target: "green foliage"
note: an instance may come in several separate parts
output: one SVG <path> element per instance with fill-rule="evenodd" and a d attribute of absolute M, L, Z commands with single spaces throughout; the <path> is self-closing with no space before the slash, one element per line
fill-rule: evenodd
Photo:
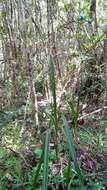
<path fill-rule="evenodd" d="M 52 57 L 50 54 L 49 63 L 49 70 L 50 82 L 50 86 L 53 100 L 52 104 L 53 102 L 52 107 L 53 119 L 54 123 L 53 123 L 55 127 L 56 137 L 55 142 L 56 140 L 56 156 L 58 159 L 58 147 L 57 143 L 58 131 L 58 109 L 57 111 L 58 107 L 57 109 L 56 94 L 56 86 L 55 71 L 54 62 Z"/>
<path fill-rule="evenodd" d="M 106 138 L 107 130 L 107 122 L 106 113 L 96 113 L 96 119 L 93 113 L 89 120 L 87 115 L 91 113 L 91 111 L 105 107 L 103 103 L 107 90 L 107 79 L 104 62 L 104 41 L 107 37 L 106 14 L 106 0 L 100 0 L 92 10 L 92 1 L 51 0 L 32 1 L 1 0 L 0 9 L 0 40 L 1 44 L 0 51 L 0 110 L 0 140 L 1 144 L 0 151 L 0 190 L 17 190 L 21 189 L 26 190 L 44 190 L 53 189 L 81 190 L 85 189 L 84 183 L 87 190 L 98 190 L 107 189 L 107 183 L 105 177 L 107 173 L 107 142 Z M 87 114 L 83 125 L 79 125 L 79 116 Z M 93 168 L 92 160 L 96 159 L 94 164 L 98 164 L 98 170 Z M 40 124 L 37 129 L 34 119 L 39 119 Z M 80 154 L 81 160 L 78 159 L 78 155 L 79 149 L 86 153 Z M 91 169 L 90 172 L 86 169 L 88 163 Z M 60 100 L 60 107 L 57 102 L 58 97 Z M 69 129 L 68 122 L 71 124 Z M 60 77 L 58 73 L 62 73 Z M 91 155 L 91 162 L 89 158 Z"/>
<path fill-rule="evenodd" d="M 71 115 L 72 119 L 72 125 L 73 131 L 75 138 L 77 136 L 78 126 L 78 105 L 74 105 L 76 104 L 72 101 L 68 103 L 69 105 Z"/>
<path fill-rule="evenodd" d="M 47 132 L 45 141 L 44 154 L 44 163 L 43 176 L 43 183 L 42 190 L 47 190 L 48 188 L 48 164 L 49 150 L 50 134 L 50 131 L 48 132 Z"/>
<path fill-rule="evenodd" d="M 36 148 L 35 151 L 34 151 L 37 159 L 41 159 L 40 158 L 42 154 L 42 149 L 38 148 Z"/>
<path fill-rule="evenodd" d="M 72 132 L 69 128 L 67 121 L 64 115 L 62 115 L 63 122 L 64 126 L 65 133 L 67 140 L 69 151 L 69 156 L 72 161 L 73 159 L 75 169 L 79 178 L 81 186 L 83 186 L 84 189 L 84 184 L 83 175 L 82 174 L 76 158 L 76 152 L 75 151 L 73 139 Z"/>
<path fill-rule="evenodd" d="M 6 158 L 6 156 L 5 154 L 4 168 L 1 169 L 0 175 L 3 175 L 0 178 L 1 189 L 2 188 L 7 189 L 9 187 L 9 183 L 13 183 L 14 185 L 17 184 L 24 183 L 24 178 L 22 168 L 22 164 L 21 160 L 15 157 Z M 5 172 L 3 171 L 4 169 L 5 171 Z M 4 172 L 4 176 L 3 174 Z"/>
<path fill-rule="evenodd" d="M 31 190 L 35 190 L 36 186 L 37 188 L 39 176 L 40 175 L 40 171 L 42 166 L 44 155 L 44 150 L 43 150 L 38 164 L 36 168 L 37 169 L 34 169 L 31 182 Z"/>

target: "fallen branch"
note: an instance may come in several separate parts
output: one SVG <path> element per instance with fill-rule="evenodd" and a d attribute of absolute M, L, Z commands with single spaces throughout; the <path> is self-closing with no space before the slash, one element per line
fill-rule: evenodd
<path fill-rule="evenodd" d="M 79 117 L 78 120 L 84 119 L 93 115 L 102 111 L 103 111 L 104 108 L 100 108 L 100 109 L 94 111 L 90 113 L 85 114 Z"/>
<path fill-rule="evenodd" d="M 105 109 L 107 109 L 107 106 L 104 106 L 104 108 L 101 108 L 94 111 L 90 113 L 85 114 L 79 117 L 78 120 L 79 121 L 83 119 L 85 119 L 91 117 L 91 116 L 100 112 L 104 110 Z M 72 123 L 72 120 L 69 120 L 68 123 Z"/>

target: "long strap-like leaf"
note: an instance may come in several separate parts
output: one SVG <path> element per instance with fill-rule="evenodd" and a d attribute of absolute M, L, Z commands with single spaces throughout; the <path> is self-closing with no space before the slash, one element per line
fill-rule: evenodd
<path fill-rule="evenodd" d="M 67 140 L 69 151 L 69 155 L 71 160 L 72 159 L 74 163 L 74 166 L 80 181 L 83 186 L 83 176 L 79 167 L 79 165 L 76 158 L 76 154 L 73 140 L 72 130 L 69 129 L 68 123 L 63 113 L 62 116 L 62 117 L 64 128 L 65 133 Z"/>
<path fill-rule="evenodd" d="M 50 135 L 50 130 L 49 130 L 46 135 L 45 143 L 44 154 L 44 163 L 43 176 L 43 183 L 42 190 L 47 190 L 48 188 L 48 163 L 49 153 L 49 149 Z"/>

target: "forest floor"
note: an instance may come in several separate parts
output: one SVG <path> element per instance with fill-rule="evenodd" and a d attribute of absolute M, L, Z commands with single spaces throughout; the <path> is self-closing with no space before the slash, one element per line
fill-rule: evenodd
<path fill-rule="evenodd" d="M 33 118 L 32 114 L 28 112 L 26 116 L 26 120 L 23 120 L 23 115 L 20 110 L 19 112 L 13 112 L 9 115 L 2 115 L 1 119 L 5 122 L 1 124 L 6 126 L 1 129 L 1 135 L 0 158 L 0 190 L 20 190 L 24 189 L 29 190 L 31 189 L 32 177 L 33 176 L 40 159 L 43 146 L 42 138 L 44 138 L 46 127 L 47 129 L 47 121 L 43 122 L 43 118 L 41 119 L 39 128 L 36 128 Z M 103 110 L 98 107 L 96 108 L 91 105 L 83 111 L 79 120 L 78 121 L 78 133 L 75 142 L 76 155 L 82 171 L 85 177 L 85 183 L 86 189 L 92 189 L 98 190 L 107 189 L 107 143 L 106 126 L 107 124 L 105 119 L 102 115 Z M 61 132 L 58 139 L 59 155 L 57 161 L 55 155 L 55 141 L 50 142 L 49 173 L 49 189 L 62 190 L 68 189 L 67 173 L 68 169 L 68 157 L 66 140 Z M 73 190 L 79 189 L 79 185 L 78 178 L 73 168 L 71 166 L 70 183 Z M 35 189 L 41 189 L 42 173 L 42 168 L 38 179 L 37 188 Z M 66 114 L 68 121 L 69 127 L 72 128 L 72 124 L 70 116 Z"/>

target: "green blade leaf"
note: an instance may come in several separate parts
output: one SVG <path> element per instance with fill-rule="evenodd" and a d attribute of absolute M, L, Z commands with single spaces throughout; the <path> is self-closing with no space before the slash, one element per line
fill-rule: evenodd
<path fill-rule="evenodd" d="M 49 130 L 46 135 L 45 143 L 44 154 L 44 163 L 43 176 L 43 183 L 42 190 L 47 190 L 48 188 L 48 163 L 49 153 L 49 149 L 50 135 L 50 130 Z"/>
<path fill-rule="evenodd" d="M 75 169 L 79 178 L 81 185 L 83 185 L 83 180 L 84 182 L 83 177 L 83 176 L 79 167 L 79 165 L 76 158 L 76 153 L 74 145 L 72 132 L 69 127 L 68 124 L 68 123 L 63 113 L 62 116 L 62 117 L 64 128 L 65 133 L 67 140 L 69 151 L 69 156 L 72 161 L 73 159 Z"/>

